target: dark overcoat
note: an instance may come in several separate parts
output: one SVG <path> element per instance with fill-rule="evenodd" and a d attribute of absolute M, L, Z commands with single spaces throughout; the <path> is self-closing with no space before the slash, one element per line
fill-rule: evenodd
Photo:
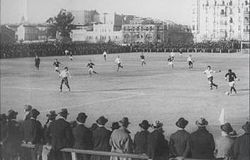
<path fill-rule="evenodd" d="M 134 141 L 134 145 L 136 155 L 137 154 L 141 154 L 145 153 L 145 154 L 147 153 L 148 143 L 148 139 L 149 131 L 145 130 L 144 131 L 138 132 L 135 134 Z"/>
<path fill-rule="evenodd" d="M 153 132 L 149 134 L 148 139 L 148 144 L 147 155 L 148 155 L 150 159 L 157 160 L 167 160 L 168 158 L 169 152 L 168 143 L 166 139 L 165 139 L 162 131 L 160 130 L 154 130 Z"/>
<path fill-rule="evenodd" d="M 215 144 L 213 135 L 206 130 L 206 128 L 199 128 L 198 130 L 192 133 L 191 132 L 190 139 L 190 147 L 192 158 L 201 159 L 210 159 L 214 158 L 214 156 Z"/>
<path fill-rule="evenodd" d="M 169 149 L 170 147 L 170 155 L 174 157 L 178 157 L 179 156 L 184 157 L 188 157 L 190 151 L 190 147 L 189 143 L 190 133 L 189 133 L 185 130 L 179 130 L 177 131 L 170 136 Z"/>
<path fill-rule="evenodd" d="M 28 119 L 24 121 L 22 125 L 22 130 L 21 128 L 23 135 L 23 139 L 27 144 L 27 142 L 31 142 L 33 144 L 39 144 L 41 142 L 42 134 L 42 127 L 41 123 L 37 120 L 33 119 Z"/>
<path fill-rule="evenodd" d="M 104 127 L 97 127 L 93 132 L 93 136 L 92 140 L 93 144 L 93 150 L 100 151 L 105 151 L 109 152 L 111 151 L 111 147 L 109 143 L 110 138 L 111 134 L 111 131 L 107 129 Z M 111 159 L 109 157 L 101 156 L 91 156 L 91 160 L 107 160 Z"/>
<path fill-rule="evenodd" d="M 250 158 L 250 133 L 246 133 L 241 136 L 237 138 L 236 138 L 233 148 L 234 159 L 237 160 L 249 160 Z"/>

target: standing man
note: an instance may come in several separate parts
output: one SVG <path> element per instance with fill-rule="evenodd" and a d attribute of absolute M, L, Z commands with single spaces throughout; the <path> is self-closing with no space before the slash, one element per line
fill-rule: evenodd
<path fill-rule="evenodd" d="M 24 116 L 23 120 L 26 120 L 30 118 L 30 111 L 32 110 L 32 106 L 30 105 L 24 105 Z"/>
<path fill-rule="evenodd" d="M 71 50 L 70 52 L 69 58 L 72 62 L 73 58 L 73 52 Z"/>
<path fill-rule="evenodd" d="M 105 128 L 105 125 L 108 121 L 108 119 L 103 116 L 100 116 L 96 121 L 97 125 L 98 125 L 96 129 L 93 132 L 93 150 L 98 151 L 105 151 L 109 152 L 111 151 L 111 147 L 109 143 L 109 140 L 111 135 L 111 131 Z M 95 156 L 93 155 L 91 158 L 91 160 L 109 160 L 110 158 L 111 157 Z"/>
<path fill-rule="evenodd" d="M 107 54 L 106 50 L 104 50 L 103 55 L 105 61 L 106 63 Z"/>
<path fill-rule="evenodd" d="M 233 72 L 232 71 L 230 68 L 228 71 L 228 73 L 226 73 L 225 78 L 226 82 L 228 80 L 230 88 L 230 92 L 228 93 L 232 94 L 232 91 L 234 91 L 236 95 L 237 92 L 235 88 L 235 80 L 238 80 L 236 74 Z"/>
<path fill-rule="evenodd" d="M 68 153 L 62 152 L 59 150 L 63 149 L 61 148 L 72 147 L 73 143 L 73 138 L 72 131 L 70 125 L 71 124 L 67 121 L 66 120 L 69 114 L 67 109 L 65 108 L 63 108 L 58 114 L 58 119 L 53 123 L 51 123 L 51 137 L 52 151 L 51 149 L 52 155 L 54 160 L 58 160 L 67 159 L 71 160 L 71 155 Z"/>
<path fill-rule="evenodd" d="M 60 75 L 60 72 L 59 67 L 61 63 L 56 59 L 55 60 L 53 64 L 54 67 L 55 65 L 55 71 L 59 73 Z"/>
<path fill-rule="evenodd" d="M 193 68 L 193 62 L 194 62 L 192 58 L 192 55 L 190 54 L 187 59 L 188 65 L 190 70 L 191 69 Z"/>
<path fill-rule="evenodd" d="M 110 142 L 111 148 L 112 146 L 111 152 L 122 153 L 132 153 L 133 149 L 132 138 L 131 140 L 130 132 L 127 128 L 130 123 L 127 117 L 124 117 L 123 119 L 118 122 L 122 125 L 121 126 L 119 129 L 114 130 L 112 134 L 111 135 Z M 127 160 L 127 158 L 119 157 L 115 157 L 113 156 L 109 159 L 112 160 Z"/>
<path fill-rule="evenodd" d="M 208 65 L 207 69 L 202 73 L 206 74 L 206 76 L 207 76 L 210 87 L 210 90 L 214 89 L 213 88 L 213 86 L 215 86 L 217 90 L 218 86 L 218 85 L 213 82 L 213 73 L 216 73 L 216 71 L 212 70 L 210 65 L 209 67 Z M 217 72 L 222 72 L 220 70 Z"/>
<path fill-rule="evenodd" d="M 190 147 L 192 158 L 197 159 L 214 159 L 215 144 L 213 135 L 207 131 L 206 127 L 208 124 L 207 120 L 203 118 L 201 118 L 195 122 L 198 127 L 198 130 L 197 130 L 190 135 Z"/>
<path fill-rule="evenodd" d="M 115 63 L 117 63 L 117 73 L 119 70 L 119 68 L 123 68 L 122 64 L 121 66 L 121 60 L 119 55 L 115 60 Z"/>
<path fill-rule="evenodd" d="M 163 123 L 162 123 L 159 121 L 155 121 L 155 122 L 152 126 L 154 130 L 154 131 L 149 134 L 148 139 L 148 145 L 147 154 L 149 157 L 149 159 L 158 160 L 168 160 L 169 153 L 168 142 L 163 135 L 164 131 L 162 127 L 163 127 Z"/>
<path fill-rule="evenodd" d="M 81 112 L 82 113 L 79 113 L 76 119 L 77 125 L 77 126 L 73 128 L 74 144 L 74 146 L 73 147 L 77 149 L 87 150 L 91 150 L 92 148 L 92 133 L 90 129 L 85 126 L 85 122 L 87 118 L 87 115 L 85 113 Z M 77 160 L 88 160 L 90 159 L 90 155 L 76 154 L 77 158 Z"/>
<path fill-rule="evenodd" d="M 93 73 L 97 74 L 98 73 L 94 71 L 93 68 L 95 65 L 92 61 L 93 60 L 89 60 L 89 63 L 87 65 L 88 69 L 89 67 L 88 72 L 91 77 Z"/>
<path fill-rule="evenodd" d="M 68 77 L 71 78 L 70 71 L 69 73 L 68 67 L 65 67 L 63 71 L 62 70 L 59 76 L 62 78 L 60 86 L 60 92 L 62 92 L 62 85 L 65 84 L 69 90 L 70 92 L 70 85 L 69 87 Z"/>
<path fill-rule="evenodd" d="M 150 126 L 149 122 L 147 120 L 143 120 L 139 125 L 141 129 L 141 131 L 136 133 L 134 139 L 135 153 L 138 154 L 145 154 L 147 153 L 148 143 L 148 136 L 150 133 L 148 130 L 148 129 Z"/>
<path fill-rule="evenodd" d="M 171 157 L 176 157 L 187 158 L 189 154 L 190 150 L 189 140 L 190 136 L 190 132 L 189 134 L 185 129 L 188 123 L 188 121 L 182 117 L 176 122 L 176 126 L 181 129 L 177 131 L 170 136 L 170 143 L 169 141 L 170 153 Z"/>
<path fill-rule="evenodd" d="M 39 69 L 40 63 L 40 59 L 38 55 L 36 55 L 35 58 L 35 66 L 37 69 L 38 71 Z"/>
<path fill-rule="evenodd" d="M 141 60 L 141 64 L 142 66 L 146 64 L 145 59 L 145 57 L 143 53 L 140 55 Z"/>

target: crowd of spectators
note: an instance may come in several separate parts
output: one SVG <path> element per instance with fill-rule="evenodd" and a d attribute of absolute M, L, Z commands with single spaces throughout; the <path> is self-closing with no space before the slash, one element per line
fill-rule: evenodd
<path fill-rule="evenodd" d="M 95 44 L 79 42 L 74 42 L 65 44 L 54 42 L 32 43 L 27 43 L 5 44 L 1 44 L 1 53 L 0 58 L 5 58 L 28 57 L 34 57 L 35 55 L 42 56 L 58 56 L 63 55 L 66 49 L 71 51 L 75 55 L 98 54 L 102 54 L 104 50 L 108 51 L 110 53 L 115 53 L 138 52 L 143 52 L 141 51 L 148 52 L 180 52 L 178 51 L 187 52 L 216 52 L 220 53 L 237 52 L 240 48 L 240 43 L 237 41 L 222 41 L 220 42 L 206 42 L 190 44 L 180 44 L 178 43 L 165 45 L 161 44 L 145 44 L 139 43 L 131 45 L 119 45 L 112 43 L 101 43 Z"/>
<path fill-rule="evenodd" d="M 128 127 L 130 123 L 128 117 L 123 117 L 120 121 L 112 123 L 112 129 L 108 129 L 104 126 L 109 120 L 103 116 L 99 117 L 94 124 L 90 128 L 86 127 L 85 122 L 88 116 L 84 112 L 80 112 L 73 123 L 68 122 L 67 118 L 69 114 L 66 108 L 63 109 L 58 113 L 51 111 L 47 114 L 47 122 L 43 125 L 36 119 L 41 113 L 30 105 L 26 105 L 24 117 L 22 122 L 17 122 L 16 119 L 18 113 L 13 110 L 9 110 L 7 114 L 1 114 L 0 118 L 1 136 L 1 160 L 10 160 L 14 159 L 35 160 L 41 159 L 56 160 L 71 160 L 71 153 L 62 152 L 61 149 L 66 148 L 72 148 L 86 150 L 102 151 L 120 153 L 132 153 L 142 155 L 146 155 L 153 160 L 182 159 L 188 158 L 201 159 L 245 160 L 250 160 L 250 122 L 246 122 L 242 127 L 245 132 L 243 135 L 237 135 L 230 123 L 226 123 L 220 126 L 222 133 L 218 140 L 215 141 L 214 137 L 206 128 L 208 121 L 203 118 L 196 120 L 197 130 L 191 133 L 185 130 L 189 122 L 182 117 L 178 119 L 175 125 L 180 129 L 171 135 L 168 141 L 164 136 L 163 123 L 156 121 L 151 125 L 147 120 L 143 120 L 139 125 L 141 130 L 136 133 L 132 140 Z M 127 158 L 113 156 L 109 157 L 93 155 L 76 154 L 77 160 L 127 160 Z M 22 143 L 35 145 L 35 149 L 30 149 L 19 147 Z M 154 128 L 152 132 L 148 131 L 150 127 Z"/>

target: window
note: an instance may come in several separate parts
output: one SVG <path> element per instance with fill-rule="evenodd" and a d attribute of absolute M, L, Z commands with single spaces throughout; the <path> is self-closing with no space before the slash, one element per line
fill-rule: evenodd
<path fill-rule="evenodd" d="M 232 6 L 232 0 L 230 0 L 229 5 Z"/>
<path fill-rule="evenodd" d="M 221 10 L 221 15 L 224 15 L 225 13 L 224 9 Z"/>
<path fill-rule="evenodd" d="M 226 2 L 222 1 L 222 5 L 225 5 L 225 3 Z"/>
<path fill-rule="evenodd" d="M 246 0 L 245 3 L 246 7 L 248 4 L 248 0 Z"/>

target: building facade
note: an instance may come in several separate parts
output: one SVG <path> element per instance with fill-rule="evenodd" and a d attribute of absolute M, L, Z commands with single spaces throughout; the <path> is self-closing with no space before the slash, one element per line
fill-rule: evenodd
<path fill-rule="evenodd" d="M 37 25 L 27 24 L 20 24 L 22 25 L 18 26 L 15 35 L 16 33 L 17 41 L 21 42 L 20 41 L 26 42 L 33 41 L 43 41 L 47 40 L 46 29 L 46 25 L 40 25 L 42 24 Z"/>
<path fill-rule="evenodd" d="M 208 41 L 231 40 L 249 41 L 249 34 L 249 9 L 250 11 L 249 4 L 249 0 L 196 0 L 193 6 L 193 20 L 192 31 L 194 35 L 194 40 L 197 42 Z"/>

